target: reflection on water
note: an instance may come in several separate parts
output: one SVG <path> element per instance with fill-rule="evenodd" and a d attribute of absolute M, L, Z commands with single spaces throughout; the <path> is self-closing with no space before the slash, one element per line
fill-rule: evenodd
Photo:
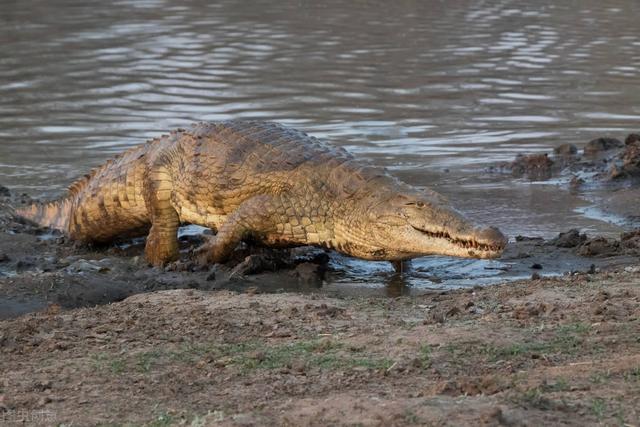
<path fill-rule="evenodd" d="M 602 232 L 617 232 L 617 228 L 584 214 L 585 204 L 552 186 L 494 182 L 477 174 L 486 162 L 510 160 L 518 153 L 545 151 L 564 142 L 581 144 L 593 137 L 637 130 L 640 113 L 640 33 L 637 26 L 640 4 L 634 0 L 568 2 L 511 0 L 319 2 L 295 1 L 267 2 L 146 0 L 94 1 L 3 0 L 0 15 L 0 183 L 39 196 L 56 196 L 71 180 L 117 151 L 193 121 L 244 118 L 278 120 L 330 139 L 378 165 L 384 165 L 411 184 L 433 187 L 450 197 L 461 210 L 481 222 L 496 223 L 510 234 L 537 234 L 549 236 L 572 225 Z"/>

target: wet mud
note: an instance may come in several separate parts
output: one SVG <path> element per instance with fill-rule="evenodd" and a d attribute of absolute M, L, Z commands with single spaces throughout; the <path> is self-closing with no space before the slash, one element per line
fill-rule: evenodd
<path fill-rule="evenodd" d="M 180 236 L 181 260 L 161 269 L 149 266 L 143 257 L 144 239 L 129 240 L 104 246 L 82 245 L 69 240 L 59 232 L 39 227 L 15 216 L 12 207 L 33 201 L 26 195 L 13 195 L 5 188 L 0 204 L 0 318 L 10 318 L 31 312 L 46 310 L 52 305 L 66 309 L 114 303 L 135 294 L 171 289 L 226 290 L 248 293 L 317 293 L 335 296 L 361 296 L 390 297 L 425 294 L 453 288 L 492 284 L 504 281 L 581 273 L 591 273 L 634 265 L 640 255 L 640 231 L 623 233 L 618 239 L 587 235 L 576 230 L 561 233 L 557 238 L 546 240 L 538 237 L 514 236 L 502 257 L 471 268 L 468 278 L 456 276 L 456 266 L 432 268 L 419 262 L 407 263 L 403 272 L 398 272 L 388 263 L 377 263 L 368 271 L 358 271 L 360 261 L 352 260 L 332 252 L 310 247 L 281 250 L 243 246 L 238 248 L 229 263 L 202 268 L 192 262 L 192 253 L 202 242 L 202 229 L 183 229 Z"/>

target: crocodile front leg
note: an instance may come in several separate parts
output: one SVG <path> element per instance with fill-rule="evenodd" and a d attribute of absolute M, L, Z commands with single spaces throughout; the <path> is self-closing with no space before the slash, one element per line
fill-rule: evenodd
<path fill-rule="evenodd" d="M 199 265 L 204 265 L 223 262 L 227 260 L 232 252 L 243 239 L 250 237 L 263 241 L 268 235 L 272 235 L 276 232 L 278 215 L 274 205 L 272 196 L 255 196 L 241 204 L 227 219 L 220 227 L 215 237 L 211 239 L 196 250 Z"/>
<path fill-rule="evenodd" d="M 146 241 L 145 254 L 147 261 L 155 266 L 163 266 L 169 262 L 177 260 L 179 256 L 179 246 L 177 238 L 177 234 L 180 223 L 178 214 L 172 205 L 170 199 L 173 186 L 172 181 L 168 172 L 165 168 L 156 168 L 150 172 L 148 189 L 145 195 L 145 199 L 149 213 L 152 225 Z"/>

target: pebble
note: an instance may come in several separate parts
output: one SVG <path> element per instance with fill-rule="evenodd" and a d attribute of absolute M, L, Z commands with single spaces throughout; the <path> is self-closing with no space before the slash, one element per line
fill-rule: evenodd
<path fill-rule="evenodd" d="M 68 272 L 74 273 L 93 272 L 106 272 L 110 271 L 109 263 L 109 259 L 103 259 L 98 261 L 92 260 L 79 259 L 71 264 L 64 269 Z"/>
<path fill-rule="evenodd" d="M 633 134 L 629 134 L 625 140 L 625 145 L 630 145 L 640 141 L 640 134 L 639 134 L 631 133 Z"/>
<path fill-rule="evenodd" d="M 584 147 L 584 155 L 594 155 L 602 152 L 617 148 L 623 147 L 625 145 L 619 139 L 613 138 L 604 137 L 602 138 L 598 138 L 591 141 Z"/>
<path fill-rule="evenodd" d="M 566 143 L 559 146 L 554 149 L 554 153 L 561 156 L 569 156 L 577 154 L 578 150 L 576 146 L 570 143 Z"/>
<path fill-rule="evenodd" d="M 559 233 L 558 237 L 550 241 L 550 244 L 557 246 L 557 247 L 570 248 L 576 247 L 583 243 L 587 240 L 586 234 L 581 234 L 578 229 L 572 229 L 567 232 L 563 233 Z"/>

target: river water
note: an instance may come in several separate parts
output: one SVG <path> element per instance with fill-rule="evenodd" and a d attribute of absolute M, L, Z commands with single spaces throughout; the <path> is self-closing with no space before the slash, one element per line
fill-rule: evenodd
<path fill-rule="evenodd" d="M 487 164 L 513 159 L 518 153 L 545 152 L 562 143 L 582 144 L 603 134 L 620 137 L 640 128 L 640 3 L 635 0 L 515 1 L 284 1 L 124 0 L 107 2 L 94 0 L 0 0 L 0 184 L 37 196 L 54 197 L 76 177 L 121 150 L 193 121 L 247 118 L 279 121 L 340 144 L 361 158 L 386 167 L 410 184 L 431 187 L 448 196 L 454 205 L 478 222 L 498 225 L 505 233 L 550 236 L 574 226 L 593 232 L 615 234 L 621 229 L 592 210 L 588 203 L 551 183 L 531 183 L 482 173 Z M 454 261 L 429 258 L 418 263 L 449 263 Z"/>

